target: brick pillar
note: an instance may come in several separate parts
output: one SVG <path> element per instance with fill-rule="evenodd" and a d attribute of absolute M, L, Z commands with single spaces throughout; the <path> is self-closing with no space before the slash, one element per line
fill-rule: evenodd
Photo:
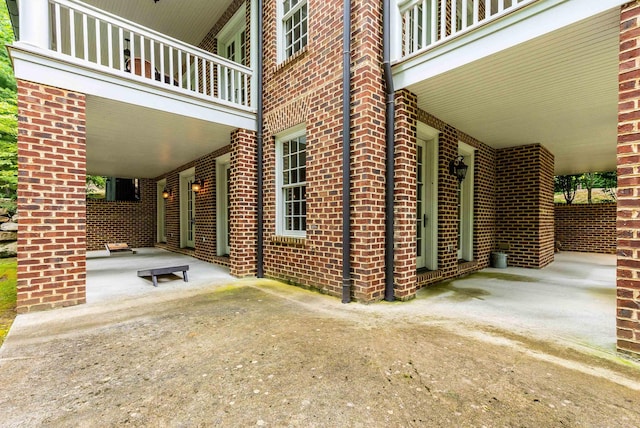
<path fill-rule="evenodd" d="M 18 259 L 17 309 L 19 313 L 79 304 L 86 301 L 85 281 L 86 277 L 86 155 L 85 132 L 85 95 L 18 80 L 19 129 L 18 136 L 18 211 L 20 216 L 18 240 Z"/>
<path fill-rule="evenodd" d="M 617 346 L 619 351 L 640 356 L 640 219 L 640 147 L 640 96 L 638 92 L 640 85 L 640 57 L 637 50 L 640 45 L 640 3 L 631 2 L 621 8 L 620 45 L 618 125 L 617 154 L 618 193 L 617 212 Z"/>
<path fill-rule="evenodd" d="M 352 66 L 351 159 L 352 246 L 351 253 L 352 262 L 353 294 L 356 300 L 365 301 L 381 300 L 384 296 L 385 280 L 385 124 L 385 95 L 379 60 L 382 54 L 381 33 L 379 23 L 382 15 L 378 0 L 357 0 L 352 3 L 352 28 L 361 29 L 353 33 L 352 48 Z"/>
<path fill-rule="evenodd" d="M 439 136 L 438 159 L 438 267 L 445 277 L 458 276 L 458 260 L 457 256 L 458 240 L 458 224 L 459 220 L 458 213 L 459 202 L 458 197 L 458 179 L 449 173 L 449 162 L 457 156 L 459 137 L 457 129 L 445 124 Z"/>
<path fill-rule="evenodd" d="M 257 139 L 255 133 L 247 130 L 240 129 L 231 133 L 231 174 L 230 197 L 231 204 L 230 249 L 230 274 L 237 276 L 252 276 L 256 274 L 257 220 Z"/>
<path fill-rule="evenodd" d="M 508 254 L 508 265 L 513 266 L 531 268 L 542 268 L 554 260 L 554 216 L 553 193 L 554 159 L 552 154 L 538 143 L 533 145 L 521 146 L 497 150 L 496 174 L 497 216 L 500 220 L 497 225 L 497 246 Z"/>
<path fill-rule="evenodd" d="M 414 297 L 417 289 L 416 262 L 416 199 L 417 119 L 417 97 L 409 91 L 401 90 L 396 93 L 395 146 L 395 249 L 395 298 L 404 300 Z"/>

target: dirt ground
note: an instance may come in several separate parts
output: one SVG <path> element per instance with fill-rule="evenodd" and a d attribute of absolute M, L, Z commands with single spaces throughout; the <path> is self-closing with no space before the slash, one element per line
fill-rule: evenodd
<path fill-rule="evenodd" d="M 487 326 L 473 325 L 458 319 L 438 319 L 399 308 L 410 307 L 411 303 L 360 305 L 341 305 L 338 299 L 266 281 L 221 288 L 180 297 L 82 311 L 60 318 L 49 316 L 46 321 L 27 323 L 17 332 L 11 332 L 0 352 L 0 427 L 29 426 L 157 426 L 390 427 L 402 426 L 511 427 L 640 427 L 640 365 L 613 359 L 608 360 L 554 343 L 535 341 Z"/>

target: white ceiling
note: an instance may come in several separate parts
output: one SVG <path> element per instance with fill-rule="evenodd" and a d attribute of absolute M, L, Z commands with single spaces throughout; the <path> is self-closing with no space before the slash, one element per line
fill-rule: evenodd
<path fill-rule="evenodd" d="M 196 46 L 202 41 L 212 27 L 220 18 L 233 1 L 229 0 L 160 0 L 156 3 L 152 0 L 82 0 L 86 3 L 139 24 L 157 31 L 161 33 Z"/>
<path fill-rule="evenodd" d="M 194 159 L 205 155 L 230 143 L 230 134 L 235 128 L 219 124 L 93 96 L 88 96 L 86 102 L 87 110 L 87 174 L 123 177 L 155 178 Z"/>
<path fill-rule="evenodd" d="M 619 12 L 618 8 L 458 68 L 409 87 L 418 97 L 419 107 L 472 136 L 496 148 L 540 143 L 555 155 L 556 174 L 614 170 L 616 165 Z"/>

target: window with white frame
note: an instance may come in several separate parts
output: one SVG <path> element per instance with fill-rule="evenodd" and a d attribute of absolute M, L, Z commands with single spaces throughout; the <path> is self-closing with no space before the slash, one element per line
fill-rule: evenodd
<path fill-rule="evenodd" d="M 282 135 L 276 139 L 276 153 L 277 157 L 276 174 L 277 197 L 276 202 L 277 216 L 276 226 L 278 235 L 284 235 L 302 237 L 306 237 L 306 140 L 305 129 L 301 128 Z"/>
<path fill-rule="evenodd" d="M 282 61 L 290 57 L 301 50 L 307 45 L 308 39 L 308 9 L 307 0 L 279 0 L 279 15 L 282 19 L 279 19 L 280 49 L 280 60 Z"/>

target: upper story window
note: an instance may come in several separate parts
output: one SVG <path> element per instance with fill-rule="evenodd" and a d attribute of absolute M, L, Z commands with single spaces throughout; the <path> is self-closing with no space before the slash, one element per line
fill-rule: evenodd
<path fill-rule="evenodd" d="M 308 39 L 308 7 L 307 0 L 280 0 L 279 3 L 280 50 L 279 59 L 283 61 L 300 51 L 307 45 Z"/>
<path fill-rule="evenodd" d="M 277 190 L 276 203 L 277 215 L 276 228 L 279 235 L 306 237 L 306 141 L 305 128 L 299 128 L 279 137 L 276 141 L 276 181 Z"/>

